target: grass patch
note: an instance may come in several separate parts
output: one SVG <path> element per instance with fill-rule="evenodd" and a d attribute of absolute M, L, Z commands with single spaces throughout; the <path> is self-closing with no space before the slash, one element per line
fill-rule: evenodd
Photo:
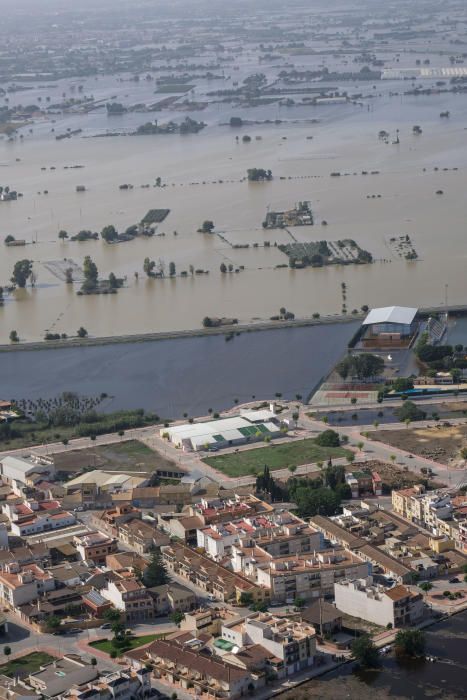
<path fill-rule="evenodd" d="M 212 457 L 205 458 L 204 462 L 215 469 L 231 477 L 239 477 L 257 473 L 267 464 L 271 471 L 321 461 L 325 461 L 330 458 L 345 457 L 351 453 L 340 447 L 333 448 L 323 447 L 316 444 L 314 439 L 310 438 L 302 440 L 243 451 Z"/>
<path fill-rule="evenodd" d="M 54 456 L 56 470 L 67 472 L 85 468 L 102 469 L 117 471 L 151 472 L 173 468 L 174 463 L 138 440 L 123 440 L 123 442 L 58 453 Z"/>
<path fill-rule="evenodd" d="M 150 634 L 146 635 L 133 637 L 128 637 L 128 645 L 125 651 L 128 651 L 142 646 L 158 639 L 165 638 L 166 634 Z M 113 645 L 113 639 L 91 642 L 89 646 L 105 653 L 110 654 L 113 650 L 118 648 Z"/>
<path fill-rule="evenodd" d="M 32 652 L 21 657 L 10 661 L 0 667 L 0 674 L 12 677 L 18 675 L 23 677 L 39 670 L 42 665 L 52 663 L 56 658 L 44 652 Z"/>

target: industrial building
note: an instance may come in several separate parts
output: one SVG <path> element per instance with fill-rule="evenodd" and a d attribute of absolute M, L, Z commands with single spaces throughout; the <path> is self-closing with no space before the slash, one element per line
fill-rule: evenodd
<path fill-rule="evenodd" d="M 207 449 L 214 451 L 227 447 L 276 437 L 281 434 L 279 423 L 274 413 L 268 410 L 249 411 L 237 416 L 199 423 L 177 425 L 173 427 L 163 428 L 160 432 L 161 436 L 167 437 L 173 444 L 186 451 L 196 451 Z"/>
<path fill-rule="evenodd" d="M 417 329 L 418 324 L 416 319 L 418 311 L 417 308 L 395 306 L 376 308 L 370 311 L 363 323 L 364 333 L 362 340 L 365 347 L 404 347 L 408 346 Z"/>

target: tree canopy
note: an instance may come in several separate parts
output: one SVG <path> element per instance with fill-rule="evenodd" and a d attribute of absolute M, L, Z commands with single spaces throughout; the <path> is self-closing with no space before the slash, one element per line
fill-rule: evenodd
<path fill-rule="evenodd" d="M 421 630 L 413 629 L 408 629 L 406 630 L 400 630 L 397 634 L 395 640 L 395 649 L 397 654 L 406 656 L 415 657 L 423 655 L 425 648 L 425 635 Z"/>
<path fill-rule="evenodd" d="M 24 259 L 16 262 L 14 266 L 11 281 L 15 285 L 20 288 L 25 288 L 27 281 L 32 275 L 33 264 L 32 260 Z"/>
<path fill-rule="evenodd" d="M 355 377 L 360 380 L 367 379 L 380 376 L 384 368 L 384 358 L 368 353 L 355 355 L 347 355 L 336 367 L 338 374 L 344 379 Z"/>
<path fill-rule="evenodd" d="M 426 412 L 421 409 L 414 403 L 410 401 L 405 401 L 401 407 L 395 410 L 395 412 L 400 421 L 403 422 L 408 420 L 413 421 L 424 420 L 426 417 Z"/>
<path fill-rule="evenodd" d="M 154 552 L 152 556 L 149 564 L 144 571 L 142 576 L 144 585 L 147 587 L 152 587 L 165 584 L 168 580 L 168 576 L 160 555 L 158 552 Z"/>
<path fill-rule="evenodd" d="M 85 279 L 84 286 L 91 288 L 95 287 L 97 283 L 98 277 L 98 269 L 96 265 L 92 260 L 90 256 L 86 256 L 84 260 L 83 267 L 83 271 Z"/>
<path fill-rule="evenodd" d="M 374 643 L 368 634 L 363 634 L 351 643 L 351 651 L 353 659 L 357 661 L 363 668 L 376 668 L 380 666 L 380 659 L 378 650 Z"/>
<path fill-rule="evenodd" d="M 340 441 L 339 434 L 335 431 L 331 429 L 327 429 L 318 435 L 315 439 L 315 443 L 320 446 L 325 447 L 340 447 Z"/>

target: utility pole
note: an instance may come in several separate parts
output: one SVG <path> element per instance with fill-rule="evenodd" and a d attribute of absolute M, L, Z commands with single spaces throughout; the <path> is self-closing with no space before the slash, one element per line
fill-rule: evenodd
<path fill-rule="evenodd" d="M 321 591 L 320 589 L 319 598 L 319 616 L 320 634 L 322 641 L 323 639 L 323 621 L 322 604 L 322 600 Z"/>

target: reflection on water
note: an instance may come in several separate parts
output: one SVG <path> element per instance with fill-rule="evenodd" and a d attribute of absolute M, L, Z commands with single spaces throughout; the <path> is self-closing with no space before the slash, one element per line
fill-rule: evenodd
<path fill-rule="evenodd" d="M 351 105 L 303 109 L 292 116 L 320 119 L 316 125 L 265 125 L 248 128 L 250 135 L 263 137 L 248 144 L 236 143 L 234 130 L 217 125 L 228 116 L 222 113 L 205 114 L 210 126 L 198 135 L 158 137 L 128 137 L 101 139 L 72 138 L 57 142 L 50 133 L 0 145 L 2 180 L 24 192 L 22 200 L 0 204 L 1 236 L 11 234 L 32 244 L 22 248 L 0 246 L 0 284 L 7 283 L 16 259 L 33 257 L 39 288 L 19 293 L 0 310 L 0 341 L 7 342 L 10 331 L 15 328 L 22 339 L 41 339 L 46 331 L 74 333 L 81 324 L 94 336 L 199 327 L 204 315 L 228 315 L 247 321 L 255 317 L 268 318 L 284 306 L 298 315 L 337 313 L 341 308 L 341 282 L 347 283 L 347 309 L 392 304 L 418 305 L 443 304 L 447 282 L 449 303 L 465 302 L 465 264 L 461 253 L 465 246 L 465 198 L 467 151 L 459 148 L 459 134 L 467 113 L 467 95 L 390 99 L 385 94 L 367 111 Z M 293 230 L 299 241 L 353 238 L 377 260 L 373 265 L 300 270 L 274 269 L 288 260 L 273 244 L 291 242 L 286 231 L 263 231 L 261 224 L 268 207 L 284 209 L 303 199 L 312 201 L 317 225 Z M 113 297 L 79 297 L 45 268 L 43 262 L 70 257 L 80 264 L 89 253 L 103 275 L 127 276 L 126 287 Z M 86 243 L 58 242 L 57 231 L 97 230 L 113 222 L 121 231 L 156 206 L 172 210 L 158 230 L 167 236 L 109 246 L 100 240 Z M 147 281 L 142 271 L 144 257 L 175 263 L 178 273 L 193 267 L 208 270 L 210 275 Z M 420 257 L 416 263 L 401 259 L 391 246 L 390 237 L 409 234 Z M 270 184 L 240 182 L 249 167 L 271 167 L 276 178 Z M 250 248 L 233 248 L 218 237 L 195 233 L 204 219 L 211 219 L 233 244 L 250 244 Z M 390 130 L 400 127 L 401 143 L 397 148 L 376 138 L 381 127 Z M 108 118 L 103 115 L 62 118 L 61 130 L 85 120 L 88 126 Z M 246 268 L 238 274 L 220 275 L 220 263 Z M 440 109 L 453 109 L 449 125 L 438 118 Z M 158 176 L 168 187 L 141 189 L 140 185 L 153 183 Z M 423 136 L 415 139 L 411 132 L 413 122 L 423 125 Z M 132 191 L 119 191 L 122 182 L 135 185 Z M 63 169 L 72 164 L 84 164 L 83 170 Z M 76 194 L 76 185 L 84 184 L 88 191 Z M 330 178 L 332 170 L 344 173 L 341 178 Z M 262 118 L 259 113 L 248 112 L 247 118 Z M 362 176 L 373 169 L 381 174 Z"/>
<path fill-rule="evenodd" d="M 304 700 L 311 697 L 338 700 L 345 698 L 364 700 L 379 698 L 422 700 L 429 698 L 448 700 L 458 700 L 466 697 L 467 666 L 465 652 L 467 641 L 467 611 L 426 630 L 427 654 L 437 656 L 438 662 L 432 663 L 422 660 L 399 660 L 392 655 L 384 657 L 382 669 L 376 671 L 354 672 L 349 664 L 336 671 L 313 681 L 284 696 L 285 700 Z"/>
<path fill-rule="evenodd" d="M 66 390 L 73 390 L 85 395 L 94 396 L 104 392 L 115 396 L 108 408 L 145 408 L 165 417 L 181 417 L 185 412 L 193 416 L 206 414 L 209 407 L 215 410 L 230 408 L 236 398 L 240 403 L 252 400 L 253 395 L 260 400 L 273 398 L 277 392 L 289 399 L 300 393 L 305 398 L 343 353 L 359 322 L 244 333 L 227 342 L 222 335 L 104 346 L 0 353 L 0 388 L 2 396 L 35 399 L 55 396 Z"/>

